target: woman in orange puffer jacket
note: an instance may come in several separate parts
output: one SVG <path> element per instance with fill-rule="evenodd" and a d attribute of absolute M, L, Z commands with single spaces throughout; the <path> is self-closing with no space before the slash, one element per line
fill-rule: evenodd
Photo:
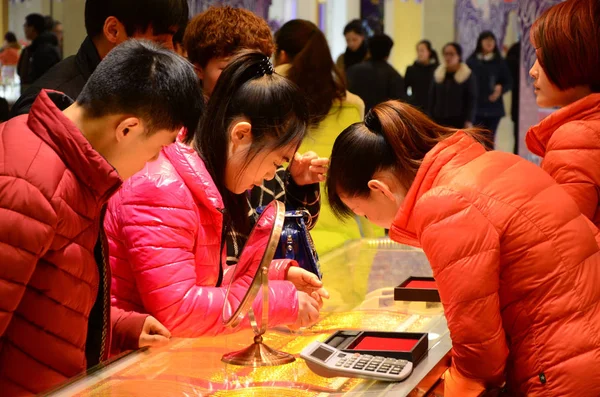
<path fill-rule="evenodd" d="M 556 180 L 578 204 L 580 209 L 596 226 L 600 226 L 600 41 L 600 0 L 570 0 L 552 7 L 535 22 L 531 31 L 531 39 L 537 51 L 537 60 L 530 72 L 534 85 L 538 105 L 542 107 L 560 107 L 560 109 L 529 130 L 526 139 L 527 147 L 535 154 L 544 158 L 541 167 Z"/>
<path fill-rule="evenodd" d="M 375 106 L 363 123 L 354 124 L 339 136 L 333 148 L 327 184 L 330 203 L 339 215 L 356 213 L 389 230 L 392 240 L 422 248 L 429 259 L 439 290 L 453 343 L 453 363 L 445 378 L 445 397 L 476 396 L 487 390 L 505 387 L 511 396 L 600 396 L 600 287 L 600 251 L 588 221 L 565 191 L 539 167 L 515 155 L 499 152 L 487 152 L 478 140 L 479 131 L 459 131 L 439 126 L 408 105 L 392 101 Z"/>

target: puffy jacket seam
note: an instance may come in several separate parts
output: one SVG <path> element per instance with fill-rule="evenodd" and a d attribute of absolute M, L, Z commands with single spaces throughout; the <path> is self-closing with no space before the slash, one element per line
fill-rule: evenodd
<path fill-rule="evenodd" d="M 195 276 L 194 278 L 182 279 L 177 281 L 177 282 L 162 286 L 161 287 L 155 288 L 149 291 L 144 291 L 143 294 L 145 295 L 162 290 L 163 289 L 172 287 L 175 285 L 183 283 L 187 281 L 194 280 L 195 280 Z M 174 303 L 170 305 L 160 309 L 158 309 L 158 312 L 164 311 L 166 309 L 184 300 L 184 298 L 182 297 L 174 302 Z M 197 286 L 194 282 L 191 288 L 190 287 L 184 296 L 193 288 Z"/>
<path fill-rule="evenodd" d="M 583 120 L 574 120 L 569 122 L 568 122 L 561 125 L 556 129 L 550 138 L 547 145 L 546 156 L 550 151 L 573 150 L 599 150 L 599 147 L 587 148 L 567 148 L 553 147 L 553 145 L 558 145 L 555 138 L 558 134 L 563 136 L 567 133 L 561 134 L 562 132 L 568 130 L 564 127 L 572 127 L 577 126 L 580 134 L 590 132 L 597 137 L 596 138 L 600 139 L 600 131 L 589 126 L 587 122 Z M 568 131 L 569 136 L 573 131 Z"/>
<path fill-rule="evenodd" d="M 498 248 L 489 248 L 470 255 L 460 257 L 449 262 L 440 272 L 440 274 L 444 273 L 448 268 L 452 267 L 457 263 L 462 260 L 468 259 L 484 253 L 495 251 L 499 251 Z M 459 303 L 461 303 L 470 300 L 460 301 Z"/>
<path fill-rule="evenodd" d="M 22 349 L 11 340 L 7 338 L 5 338 L 5 342 L 9 344 L 14 348 L 34 361 L 43 366 L 52 370 L 57 373 L 66 378 L 71 378 L 71 376 L 66 375 L 51 365 L 43 362 L 38 359 L 25 351 Z M 20 384 L 21 383 L 13 382 L 19 385 L 22 385 Z"/>
<path fill-rule="evenodd" d="M 75 348 L 79 351 L 83 352 L 85 350 L 80 347 L 76 345 L 72 342 L 68 340 L 63 337 L 43 328 L 43 327 L 35 323 L 28 319 L 20 313 L 19 312 L 15 312 L 15 316 L 26 322 L 32 326 L 49 335 L 57 339 L 62 341 Z"/>
<path fill-rule="evenodd" d="M 28 167 L 27 168 L 24 175 L 26 176 L 28 175 L 30 170 L 34 163 L 37 159 L 38 155 L 41 150 L 42 144 L 43 146 L 43 141 L 40 140 L 38 148 L 36 152 L 32 157 Z"/>
<path fill-rule="evenodd" d="M 28 388 L 27 385 L 22 384 L 9 376 L 8 377 L 6 373 L 1 374 L 4 378 L 5 379 L 11 383 L 27 391 L 33 395 L 34 395 L 38 394 L 34 391 Z"/>
<path fill-rule="evenodd" d="M 87 320 L 89 316 L 85 315 L 85 314 L 70 307 L 65 305 L 65 304 L 49 296 L 42 291 L 28 284 L 27 289 L 27 290 L 35 293 L 42 297 L 46 298 L 56 304 L 69 310 L 70 311 L 83 317 Z M 91 289 L 92 288 L 94 287 L 90 285 Z"/>
<path fill-rule="evenodd" d="M 59 271 L 71 277 L 76 280 L 84 283 L 93 289 L 98 287 L 91 282 L 88 282 L 88 281 L 80 277 L 78 277 L 67 271 L 61 268 L 56 264 L 47 260 L 40 258 L 41 261 L 45 264 L 54 268 L 54 269 Z M 73 243 L 74 242 L 69 242 L 65 247 L 72 244 L 80 247 L 83 248 L 81 245 Z M 43 294 L 40 290 L 39 292 Z"/>
<path fill-rule="evenodd" d="M 185 259 L 171 262 L 167 263 L 162 263 L 152 267 L 139 268 L 131 269 L 133 274 L 138 274 L 157 269 L 167 266 L 175 265 L 190 261 L 193 258 L 187 258 L 189 259 Z M 145 246 L 143 247 L 139 247 L 140 248 L 159 248 L 161 247 L 149 246 Z M 137 247 L 132 251 L 137 251 L 138 247 Z M 182 249 L 180 248 L 173 248 L 176 249 Z"/>
<path fill-rule="evenodd" d="M 27 249 L 26 248 L 13 246 L 13 245 L 6 242 L 0 240 L 0 245 L 5 245 L 27 253 L 39 259 L 39 254 L 35 253 L 32 252 Z M 14 282 L 16 284 L 22 285 L 26 285 L 26 284 Z"/>

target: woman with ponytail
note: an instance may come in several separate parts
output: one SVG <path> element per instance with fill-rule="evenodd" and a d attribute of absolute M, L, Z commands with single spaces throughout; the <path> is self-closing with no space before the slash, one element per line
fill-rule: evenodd
<path fill-rule="evenodd" d="M 503 389 L 511 396 L 600 396 L 600 290 L 596 287 L 600 274 L 600 251 L 590 223 L 563 189 L 548 175 L 533 164 L 513 154 L 485 150 L 479 130 L 452 130 L 438 125 L 410 106 L 391 100 L 374 107 L 364 122 L 352 125 L 339 136 L 333 149 L 327 183 L 330 204 L 339 216 L 354 214 L 367 217 L 380 226 L 389 228 L 392 240 L 422 248 L 429 259 L 441 298 L 453 343 L 453 363 L 445 377 L 445 397 L 477 396 L 487 391 Z"/>
<path fill-rule="evenodd" d="M 354 123 L 362 121 L 364 114 L 364 102 L 357 96 L 347 91 L 344 81 L 334 64 L 326 38 L 316 25 L 307 20 L 292 20 L 283 25 L 275 35 L 276 53 L 276 72 L 285 76 L 299 86 L 308 103 L 311 122 L 311 129 L 300 150 L 301 154 L 307 152 L 324 158 L 329 156 L 334 142 L 340 131 Z M 321 254 L 337 247 L 349 240 L 361 237 L 360 228 L 356 221 L 341 226 L 327 205 L 322 203 L 318 223 L 312 230 L 317 250 Z"/>
<path fill-rule="evenodd" d="M 249 233 L 247 190 L 273 177 L 278 166 L 292 159 L 305 134 L 308 123 L 308 111 L 298 88 L 286 79 L 273 73 L 273 67 L 266 56 L 257 52 L 245 52 L 233 58 L 220 77 L 207 106 L 209 117 L 204 118 L 197 130 L 181 134 L 176 143 L 164 148 L 158 158 L 129 180 L 110 202 L 106 218 L 106 227 L 110 245 L 110 258 L 113 280 L 112 301 L 115 306 L 152 314 L 171 330 L 173 336 L 192 337 L 225 332 L 220 314 L 228 298 L 231 304 L 242 298 L 251 279 L 251 274 L 243 274 L 230 295 L 225 294 L 233 271 L 224 271 L 225 262 L 223 237 L 230 227 L 244 233 Z M 270 293 L 269 324 L 276 325 L 308 326 L 317 320 L 322 296 L 328 296 L 320 281 L 289 260 L 273 261 L 270 270 Z M 257 299 L 253 310 L 260 318 L 261 304 Z M 247 321 L 240 326 L 249 326 Z"/>

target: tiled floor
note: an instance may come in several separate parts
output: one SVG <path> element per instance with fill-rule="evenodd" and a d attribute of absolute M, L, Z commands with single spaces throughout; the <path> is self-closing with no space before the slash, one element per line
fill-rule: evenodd
<path fill-rule="evenodd" d="M 501 120 L 497 133 L 496 138 L 496 149 L 499 150 L 513 153 L 514 142 L 513 123 L 509 115 Z M 510 113 L 511 105 L 511 95 L 510 93 L 504 96 L 505 108 L 508 114 Z"/>

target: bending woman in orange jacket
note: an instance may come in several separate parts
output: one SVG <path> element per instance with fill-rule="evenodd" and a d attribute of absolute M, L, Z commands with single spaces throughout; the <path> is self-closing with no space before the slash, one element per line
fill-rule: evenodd
<path fill-rule="evenodd" d="M 541 167 L 558 182 L 576 202 L 582 213 L 600 228 L 600 40 L 600 2 L 596 0 L 570 0 L 552 7 L 535 22 L 531 31 L 531 40 L 537 51 L 537 60 L 530 72 L 534 85 L 538 105 L 542 107 L 560 107 L 560 109 L 529 130 L 526 139 L 527 147 L 535 154 L 544 158 Z"/>
<path fill-rule="evenodd" d="M 600 278 L 600 251 L 588 221 L 565 191 L 539 167 L 513 154 L 484 150 L 478 130 L 459 131 L 439 126 L 408 105 L 391 100 L 374 107 L 363 123 L 354 124 L 339 136 L 333 148 L 327 186 L 331 207 L 340 215 L 358 214 L 389 230 L 391 238 L 398 242 L 422 247 L 430 262 L 438 287 L 453 342 L 453 362 L 445 380 L 445 397 L 475 397 L 486 390 L 506 387 L 511 396 L 600 396 L 600 289 L 596 287 Z"/>

